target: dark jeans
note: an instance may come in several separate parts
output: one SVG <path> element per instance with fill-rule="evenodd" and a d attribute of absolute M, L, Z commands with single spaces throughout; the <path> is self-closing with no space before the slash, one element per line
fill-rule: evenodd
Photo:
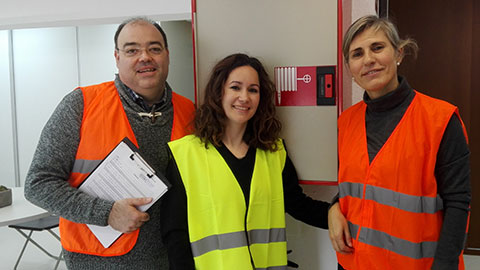
<path fill-rule="evenodd" d="M 339 263 L 338 265 L 338 270 L 345 270 Z"/>

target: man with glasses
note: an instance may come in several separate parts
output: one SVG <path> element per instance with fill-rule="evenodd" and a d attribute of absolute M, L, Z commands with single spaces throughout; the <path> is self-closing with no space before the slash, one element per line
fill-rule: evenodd
<path fill-rule="evenodd" d="M 188 126 L 193 118 L 194 107 L 191 101 L 173 92 L 166 81 L 169 64 L 169 53 L 166 35 L 157 23 L 146 18 L 132 18 L 119 25 L 114 37 L 116 62 L 119 72 L 114 81 L 92 86 L 78 88 L 67 95 L 58 106 L 44 128 L 25 183 L 25 196 L 31 202 L 60 216 L 60 232 L 65 261 L 69 269 L 168 269 L 167 254 L 161 240 L 160 231 L 160 202 L 155 203 L 146 213 L 138 211 L 137 207 L 151 202 L 151 198 L 130 198 L 113 202 L 90 196 L 76 189 L 95 167 L 124 137 L 128 137 L 136 144 L 147 161 L 157 171 L 164 173 L 168 161 L 167 142 L 188 134 Z M 104 226 L 109 225 L 124 234 L 108 248 L 102 246 L 85 224 Z"/>

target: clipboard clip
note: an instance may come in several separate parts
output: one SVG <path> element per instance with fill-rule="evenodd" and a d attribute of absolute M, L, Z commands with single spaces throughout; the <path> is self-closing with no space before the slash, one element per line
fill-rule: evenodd
<path fill-rule="evenodd" d="M 140 155 L 135 152 L 131 154 L 130 157 L 131 160 L 135 161 L 135 155 L 138 159 L 138 160 L 142 162 L 144 166 L 148 168 L 153 173 L 151 174 L 147 172 L 145 172 L 148 178 L 152 178 L 154 175 L 155 171 L 150 166 Z M 142 167 L 141 169 L 143 170 Z"/>

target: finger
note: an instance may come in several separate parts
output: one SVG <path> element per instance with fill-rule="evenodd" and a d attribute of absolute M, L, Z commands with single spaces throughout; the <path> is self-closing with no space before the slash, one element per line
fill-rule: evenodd
<path fill-rule="evenodd" d="M 353 249 L 346 246 L 345 247 L 341 252 L 343 254 L 351 254 L 353 251 Z"/>
<path fill-rule="evenodd" d="M 348 229 L 346 230 L 345 231 L 345 241 L 347 246 L 351 248 L 353 247 L 352 240 L 352 238 Z"/>
<path fill-rule="evenodd" d="M 152 200 L 152 198 L 150 197 L 145 197 L 143 198 L 131 198 L 129 199 L 129 203 L 134 206 L 139 206 L 147 204 L 151 202 Z"/>
<path fill-rule="evenodd" d="M 136 231 L 138 229 L 134 228 L 136 229 L 132 229 L 125 232 L 126 233 L 132 233 Z"/>
<path fill-rule="evenodd" d="M 150 218 L 148 213 L 142 213 L 142 215 L 140 219 L 142 222 L 145 222 L 149 220 Z"/>
<path fill-rule="evenodd" d="M 137 228 L 137 226 L 135 225 L 130 225 L 132 226 L 128 226 L 125 230 L 124 232 L 126 233 L 130 233 L 134 232 Z"/>
<path fill-rule="evenodd" d="M 330 238 L 332 245 L 333 249 L 338 252 L 340 251 L 339 245 L 337 244 L 337 240 L 332 233 L 330 236 Z"/>
<path fill-rule="evenodd" d="M 345 241 L 342 240 L 341 243 L 339 243 L 340 252 L 344 254 L 347 254 L 352 253 L 353 249 L 347 245 Z"/>
<path fill-rule="evenodd" d="M 337 251 L 337 247 L 334 239 L 330 233 L 329 237 L 330 235 L 330 239 L 332 246 L 332 248 L 336 251 Z"/>
<path fill-rule="evenodd" d="M 345 242 L 346 246 L 344 250 L 351 252 L 353 247 L 352 238 L 350 232 L 350 230 L 348 226 L 345 226 L 344 233 L 345 238 Z"/>
<path fill-rule="evenodd" d="M 339 250 L 337 245 L 335 241 L 330 242 L 332 243 L 332 248 L 336 251 L 338 252 Z"/>
<path fill-rule="evenodd" d="M 339 246 L 335 241 L 333 245 L 334 245 L 334 250 L 337 252 L 341 252 L 341 250 Z"/>
<path fill-rule="evenodd" d="M 344 232 L 334 238 L 335 242 L 338 249 L 337 251 L 343 254 L 350 253 L 352 252 L 352 250 L 347 244 L 345 240 L 344 235 L 346 236 L 347 234 L 349 235 L 348 229 L 346 230 L 344 230 Z"/>
<path fill-rule="evenodd" d="M 344 253 L 344 250 L 346 246 L 345 245 L 343 239 L 338 239 L 337 238 L 336 243 L 338 247 L 338 252 L 343 253 Z"/>
<path fill-rule="evenodd" d="M 144 222 L 140 222 L 142 221 L 138 222 L 137 223 L 135 227 L 137 227 L 134 229 L 140 229 L 141 226 L 143 226 Z"/>
<path fill-rule="evenodd" d="M 336 253 L 337 252 L 339 251 L 335 243 L 332 242 L 332 247 Z"/>

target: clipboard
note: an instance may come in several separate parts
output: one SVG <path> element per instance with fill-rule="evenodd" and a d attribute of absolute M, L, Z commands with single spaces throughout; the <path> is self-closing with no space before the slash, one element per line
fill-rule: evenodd
<path fill-rule="evenodd" d="M 171 185 L 165 177 L 160 173 L 155 171 L 145 160 L 141 155 L 138 149 L 126 136 L 100 163 L 81 184 L 78 189 L 92 196 L 111 201 L 115 201 L 128 198 L 150 197 L 153 199 L 151 203 L 138 207 L 138 210 L 144 212 L 150 208 L 157 200 L 167 192 Z M 102 245 L 107 249 L 123 234 L 109 226 L 102 226 L 86 224 Z"/>

